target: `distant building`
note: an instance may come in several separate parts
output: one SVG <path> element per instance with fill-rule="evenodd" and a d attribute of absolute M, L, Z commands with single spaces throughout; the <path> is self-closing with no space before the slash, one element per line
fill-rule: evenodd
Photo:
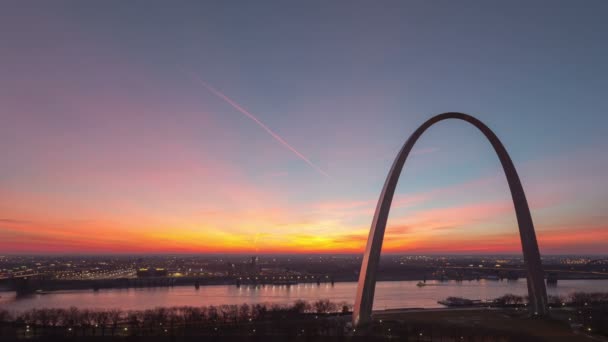
<path fill-rule="evenodd" d="M 168 271 L 166 269 L 162 268 L 155 268 L 149 267 L 151 268 L 142 268 L 138 269 L 137 273 L 137 277 L 143 278 L 152 277 L 165 277 L 168 275 Z"/>

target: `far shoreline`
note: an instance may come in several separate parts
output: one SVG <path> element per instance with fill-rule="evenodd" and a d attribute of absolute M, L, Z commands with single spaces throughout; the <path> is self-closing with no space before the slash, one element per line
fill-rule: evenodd
<path fill-rule="evenodd" d="M 40 287 L 34 290 L 20 293 L 16 289 L 8 287 L 9 283 L 4 286 L 0 286 L 0 295 L 3 293 L 13 293 L 17 292 L 19 296 L 24 296 L 38 294 L 67 293 L 74 291 L 79 292 L 89 290 L 95 291 L 102 290 L 137 289 L 167 287 L 191 287 L 195 288 L 198 281 L 198 287 L 223 286 L 233 286 L 237 287 L 236 278 L 221 277 L 213 278 L 175 277 L 169 277 L 165 278 L 128 278 L 129 283 L 125 283 L 125 279 L 79 280 L 48 280 L 41 282 Z M 525 279 L 525 277 L 514 279 L 488 279 L 483 277 L 479 278 L 465 279 L 441 279 L 437 277 L 426 278 L 405 275 L 401 276 L 386 276 L 378 278 L 378 282 L 417 281 L 422 282 L 426 281 L 455 282 L 487 281 L 491 282 L 510 281 L 514 281 Z M 342 277 L 331 281 L 325 280 L 318 283 L 315 281 L 298 282 L 289 284 L 274 284 L 270 282 L 246 283 L 241 283 L 241 287 L 275 286 L 284 287 L 310 284 L 313 285 L 320 285 L 336 283 L 357 283 L 359 279 Z M 608 276 L 599 275 L 581 276 L 574 276 L 560 279 L 557 281 L 570 280 L 607 280 Z"/>

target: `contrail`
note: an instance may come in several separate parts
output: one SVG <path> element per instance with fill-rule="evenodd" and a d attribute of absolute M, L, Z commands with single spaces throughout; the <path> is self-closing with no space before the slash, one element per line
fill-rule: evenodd
<path fill-rule="evenodd" d="M 288 149 L 314 169 L 326 177 L 329 177 L 329 175 L 319 167 L 309 160 L 308 158 L 298 151 L 281 137 L 273 131 L 256 117 L 251 113 L 241 106 L 236 102 L 224 94 L 214 88 L 192 73 L 192 77 L 204 87 L 216 96 L 223 100 L 240 112 L 252 120 L 263 129 L 278 142 Z"/>

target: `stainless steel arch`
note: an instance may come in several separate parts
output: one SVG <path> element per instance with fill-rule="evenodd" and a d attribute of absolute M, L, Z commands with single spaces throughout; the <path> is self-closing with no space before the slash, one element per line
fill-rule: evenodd
<path fill-rule="evenodd" d="M 440 121 L 448 119 L 458 119 L 463 120 L 473 125 L 481 131 L 491 143 L 501 163 L 506 176 L 511 193 L 515 209 L 527 273 L 528 292 L 530 300 L 529 308 L 532 314 L 543 316 L 548 314 L 546 289 L 540 255 L 530 211 L 521 182 L 512 161 L 503 145 L 493 131 L 480 121 L 472 116 L 466 114 L 454 112 L 448 112 L 433 117 L 420 126 L 409 138 L 399 152 L 388 175 L 378 201 L 370 231 L 359 277 L 358 285 L 353 314 L 353 321 L 355 325 L 370 322 L 376 281 L 376 274 L 387 221 L 395 189 L 404 164 L 409 154 L 419 137 L 431 126 Z"/>

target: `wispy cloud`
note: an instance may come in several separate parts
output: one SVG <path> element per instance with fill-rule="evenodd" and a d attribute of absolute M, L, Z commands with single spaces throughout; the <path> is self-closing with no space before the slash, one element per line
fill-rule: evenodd
<path fill-rule="evenodd" d="M 309 159 L 286 141 L 286 140 L 276 133 L 249 111 L 247 110 L 235 101 L 226 95 L 205 82 L 197 76 L 191 73 L 191 76 L 201 85 L 216 96 L 221 99 L 253 121 L 264 130 L 279 143 L 292 152 L 299 158 L 325 177 L 330 177 L 327 173 Z"/>

